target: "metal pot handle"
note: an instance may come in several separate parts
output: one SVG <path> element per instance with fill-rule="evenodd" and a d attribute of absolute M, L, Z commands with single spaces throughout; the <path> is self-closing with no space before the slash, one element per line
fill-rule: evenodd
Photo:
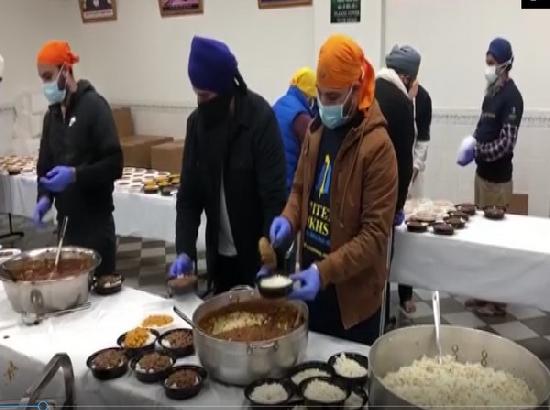
<path fill-rule="evenodd" d="M 272 349 L 273 351 L 277 351 L 279 347 L 278 341 L 274 341 L 266 344 L 256 343 L 251 343 L 247 344 L 247 353 L 248 355 L 252 355 L 256 350 L 267 350 Z"/>

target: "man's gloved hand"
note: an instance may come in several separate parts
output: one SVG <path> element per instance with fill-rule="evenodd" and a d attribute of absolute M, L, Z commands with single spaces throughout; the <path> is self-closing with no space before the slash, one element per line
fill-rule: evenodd
<path fill-rule="evenodd" d="M 457 163 L 462 166 L 465 166 L 471 163 L 474 159 L 474 152 L 476 141 L 473 136 L 469 136 L 464 138 L 459 148 Z"/>
<path fill-rule="evenodd" d="M 36 227 L 42 227 L 43 223 L 42 221 L 45 215 L 51 208 L 52 204 L 50 199 L 46 196 L 42 196 L 39 200 L 35 206 L 33 213 L 33 222 Z"/>
<path fill-rule="evenodd" d="M 403 210 L 399 210 L 394 217 L 394 226 L 399 226 L 402 224 L 403 224 L 405 217 L 404 211 Z"/>
<path fill-rule="evenodd" d="M 274 248 L 278 248 L 291 238 L 292 232 L 292 228 L 290 223 L 286 217 L 282 216 L 277 216 L 273 221 L 270 228 L 270 242 Z"/>
<path fill-rule="evenodd" d="M 297 299 L 305 301 L 313 301 L 316 297 L 321 287 L 319 270 L 315 264 L 312 264 L 308 269 L 292 275 L 289 277 L 294 281 L 299 281 L 300 287 L 292 291 L 292 292 L 289 296 L 290 299 Z"/>
<path fill-rule="evenodd" d="M 71 184 L 75 182 L 76 178 L 76 172 L 75 168 L 67 166 L 56 166 L 51 170 L 47 173 L 45 177 L 40 178 L 40 184 L 47 190 L 53 193 L 58 193 L 62 192 Z"/>
<path fill-rule="evenodd" d="M 193 269 L 193 262 L 185 253 L 181 253 L 172 264 L 169 270 L 168 275 L 168 279 L 172 279 L 192 273 Z"/>

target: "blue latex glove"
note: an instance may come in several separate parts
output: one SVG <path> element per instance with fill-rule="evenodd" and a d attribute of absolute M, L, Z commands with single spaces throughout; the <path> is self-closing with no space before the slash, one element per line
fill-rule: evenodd
<path fill-rule="evenodd" d="M 469 164 L 474 160 L 476 140 L 473 136 L 469 136 L 464 138 L 460 146 L 457 159 L 457 163 L 462 166 L 465 166 Z"/>
<path fill-rule="evenodd" d="M 168 279 L 172 279 L 186 275 L 192 273 L 193 269 L 193 262 L 185 253 L 181 253 L 172 264 L 168 273 Z"/>
<path fill-rule="evenodd" d="M 33 217 L 32 217 L 34 225 L 42 228 L 43 224 L 42 220 L 47 212 L 51 209 L 52 204 L 50 199 L 46 196 L 42 196 L 39 200 L 35 206 L 33 213 Z"/>
<path fill-rule="evenodd" d="M 47 190 L 54 193 L 58 193 L 62 192 L 71 184 L 75 182 L 76 178 L 76 172 L 75 168 L 66 166 L 56 166 L 46 174 L 46 177 L 40 178 L 40 184 Z"/>
<path fill-rule="evenodd" d="M 274 248 L 278 248 L 290 239 L 292 235 L 292 228 L 290 223 L 287 218 L 282 216 L 277 216 L 273 221 L 270 228 L 270 242 Z"/>
<path fill-rule="evenodd" d="M 398 211 L 396 215 L 394 217 L 394 226 L 399 226 L 402 224 L 403 224 L 405 217 L 403 210 L 399 211 Z"/>
<path fill-rule="evenodd" d="M 297 299 L 305 301 L 313 301 L 316 297 L 320 290 L 321 283 L 320 282 L 320 276 L 319 271 L 316 265 L 312 264 L 308 269 L 292 275 L 289 277 L 294 281 L 300 281 L 300 287 L 294 290 L 289 296 L 290 299 Z"/>
<path fill-rule="evenodd" d="M 262 266 L 260 270 L 257 272 L 256 277 L 259 278 L 260 278 L 269 274 L 270 272 L 270 271 L 266 266 Z"/>

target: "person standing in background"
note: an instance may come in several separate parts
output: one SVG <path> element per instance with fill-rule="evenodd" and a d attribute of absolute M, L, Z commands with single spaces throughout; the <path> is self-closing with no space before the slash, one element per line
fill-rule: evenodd
<path fill-rule="evenodd" d="M 408 195 L 408 191 L 413 173 L 413 149 L 415 138 L 415 122 L 413 104 L 409 93 L 414 84 L 418 74 L 421 58 L 420 54 L 410 46 L 400 46 L 396 45 L 386 57 L 386 67 L 379 71 L 376 82 L 376 96 L 383 114 L 388 124 L 388 132 L 396 152 L 398 171 L 398 193 L 396 207 L 395 226 L 402 225 L 404 218 L 403 209 Z M 406 313 L 412 313 L 416 310 L 411 286 L 399 285 L 400 305 Z M 385 311 L 389 315 L 389 308 Z M 387 299 L 389 307 L 389 297 Z"/>
<path fill-rule="evenodd" d="M 121 177 L 123 162 L 120 144 L 110 106 L 88 81 L 75 79 L 72 66 L 80 60 L 71 50 L 69 44 L 63 41 L 48 41 L 40 50 L 37 57 L 38 73 L 43 82 L 43 92 L 50 105 L 45 115 L 37 165 L 38 187 L 38 200 L 34 210 L 33 219 L 37 226 L 41 226 L 43 217 L 55 203 L 59 225 L 65 217 L 69 218 L 64 244 L 94 249 L 98 252 L 102 260 L 95 272 L 96 276 L 115 274 L 116 254 L 115 224 L 112 213 L 114 209 L 113 198 L 114 181 Z"/>
<path fill-rule="evenodd" d="M 177 258 L 170 268 L 169 277 L 174 278 L 193 273 L 196 256 L 197 231 L 200 224 L 202 211 L 206 211 L 206 253 L 209 282 L 213 284 L 215 293 L 224 292 L 238 285 L 254 285 L 255 275 L 260 266 L 258 243 L 261 237 L 269 235 L 269 228 L 274 217 L 280 214 L 285 202 L 285 162 L 283 145 L 275 115 L 266 100 L 248 89 L 238 69 L 237 60 L 226 44 L 219 41 L 195 36 L 192 41 L 188 64 L 188 75 L 197 97 L 198 108 L 192 112 L 188 119 L 181 175 L 181 185 L 177 197 L 176 244 Z"/>
<path fill-rule="evenodd" d="M 420 199 L 424 197 L 423 176 L 426 166 L 430 137 L 430 132 L 432 117 L 432 103 L 430 95 L 424 87 L 416 80 L 409 91 L 409 96 L 413 102 L 413 106 L 415 121 L 415 139 L 413 151 L 413 172 L 409 189 L 409 197 Z"/>
<path fill-rule="evenodd" d="M 301 271 L 290 278 L 301 282 L 301 287 L 293 291 L 288 297 L 308 301 L 310 330 L 361 343 L 372 344 L 379 334 L 384 286 L 387 278 L 387 257 L 397 194 L 397 168 L 394 149 L 385 129 L 386 122 L 374 97 L 374 71 L 358 44 L 348 36 L 332 35 L 320 49 L 317 73 L 319 116 L 310 125 L 301 153 L 291 193 L 282 215 L 274 220 L 270 232 L 271 242 L 276 248 L 300 231 Z"/>
<path fill-rule="evenodd" d="M 504 38 L 495 38 L 489 45 L 485 58 L 486 65 L 485 76 L 487 84 L 481 115 L 473 135 L 465 138 L 460 146 L 457 161 L 459 165 L 466 166 L 475 160 L 477 167 L 476 171 L 474 193 L 476 205 L 483 208 L 491 205 L 509 207 L 513 193 L 513 166 L 512 161 L 524 108 L 523 98 L 516 85 L 509 75 L 513 65 L 514 59 L 511 43 Z M 465 304 L 483 315 L 505 315 L 505 305 L 501 304 L 477 300 L 469 300 Z"/>
<path fill-rule="evenodd" d="M 281 132 L 285 149 L 286 167 L 287 171 L 286 176 L 286 180 L 287 194 L 289 194 L 292 186 L 302 143 L 303 143 L 309 124 L 316 113 L 316 101 L 317 93 L 315 72 L 310 67 L 303 67 L 296 71 L 292 78 L 291 82 L 286 94 L 278 99 L 273 107 Z"/>

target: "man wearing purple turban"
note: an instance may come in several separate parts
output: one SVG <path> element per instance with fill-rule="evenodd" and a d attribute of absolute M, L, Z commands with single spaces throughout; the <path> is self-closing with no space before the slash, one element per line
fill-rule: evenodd
<path fill-rule="evenodd" d="M 206 256 L 209 279 L 217 294 L 238 285 L 253 285 L 256 273 L 260 267 L 260 257 L 257 244 L 262 236 L 269 237 L 269 228 L 274 217 L 280 214 L 285 204 L 286 196 L 286 175 L 284 151 L 277 122 L 271 107 L 265 99 L 248 89 L 238 69 L 237 60 L 226 44 L 219 41 L 198 37 L 193 37 L 188 64 L 188 74 L 198 101 L 198 108 L 188 117 L 187 130 L 181 176 L 181 185 L 177 199 L 176 246 L 178 256 L 168 273 L 171 278 L 183 276 L 193 272 L 196 259 L 196 247 L 197 233 L 203 210 L 207 216 L 206 239 Z"/>

